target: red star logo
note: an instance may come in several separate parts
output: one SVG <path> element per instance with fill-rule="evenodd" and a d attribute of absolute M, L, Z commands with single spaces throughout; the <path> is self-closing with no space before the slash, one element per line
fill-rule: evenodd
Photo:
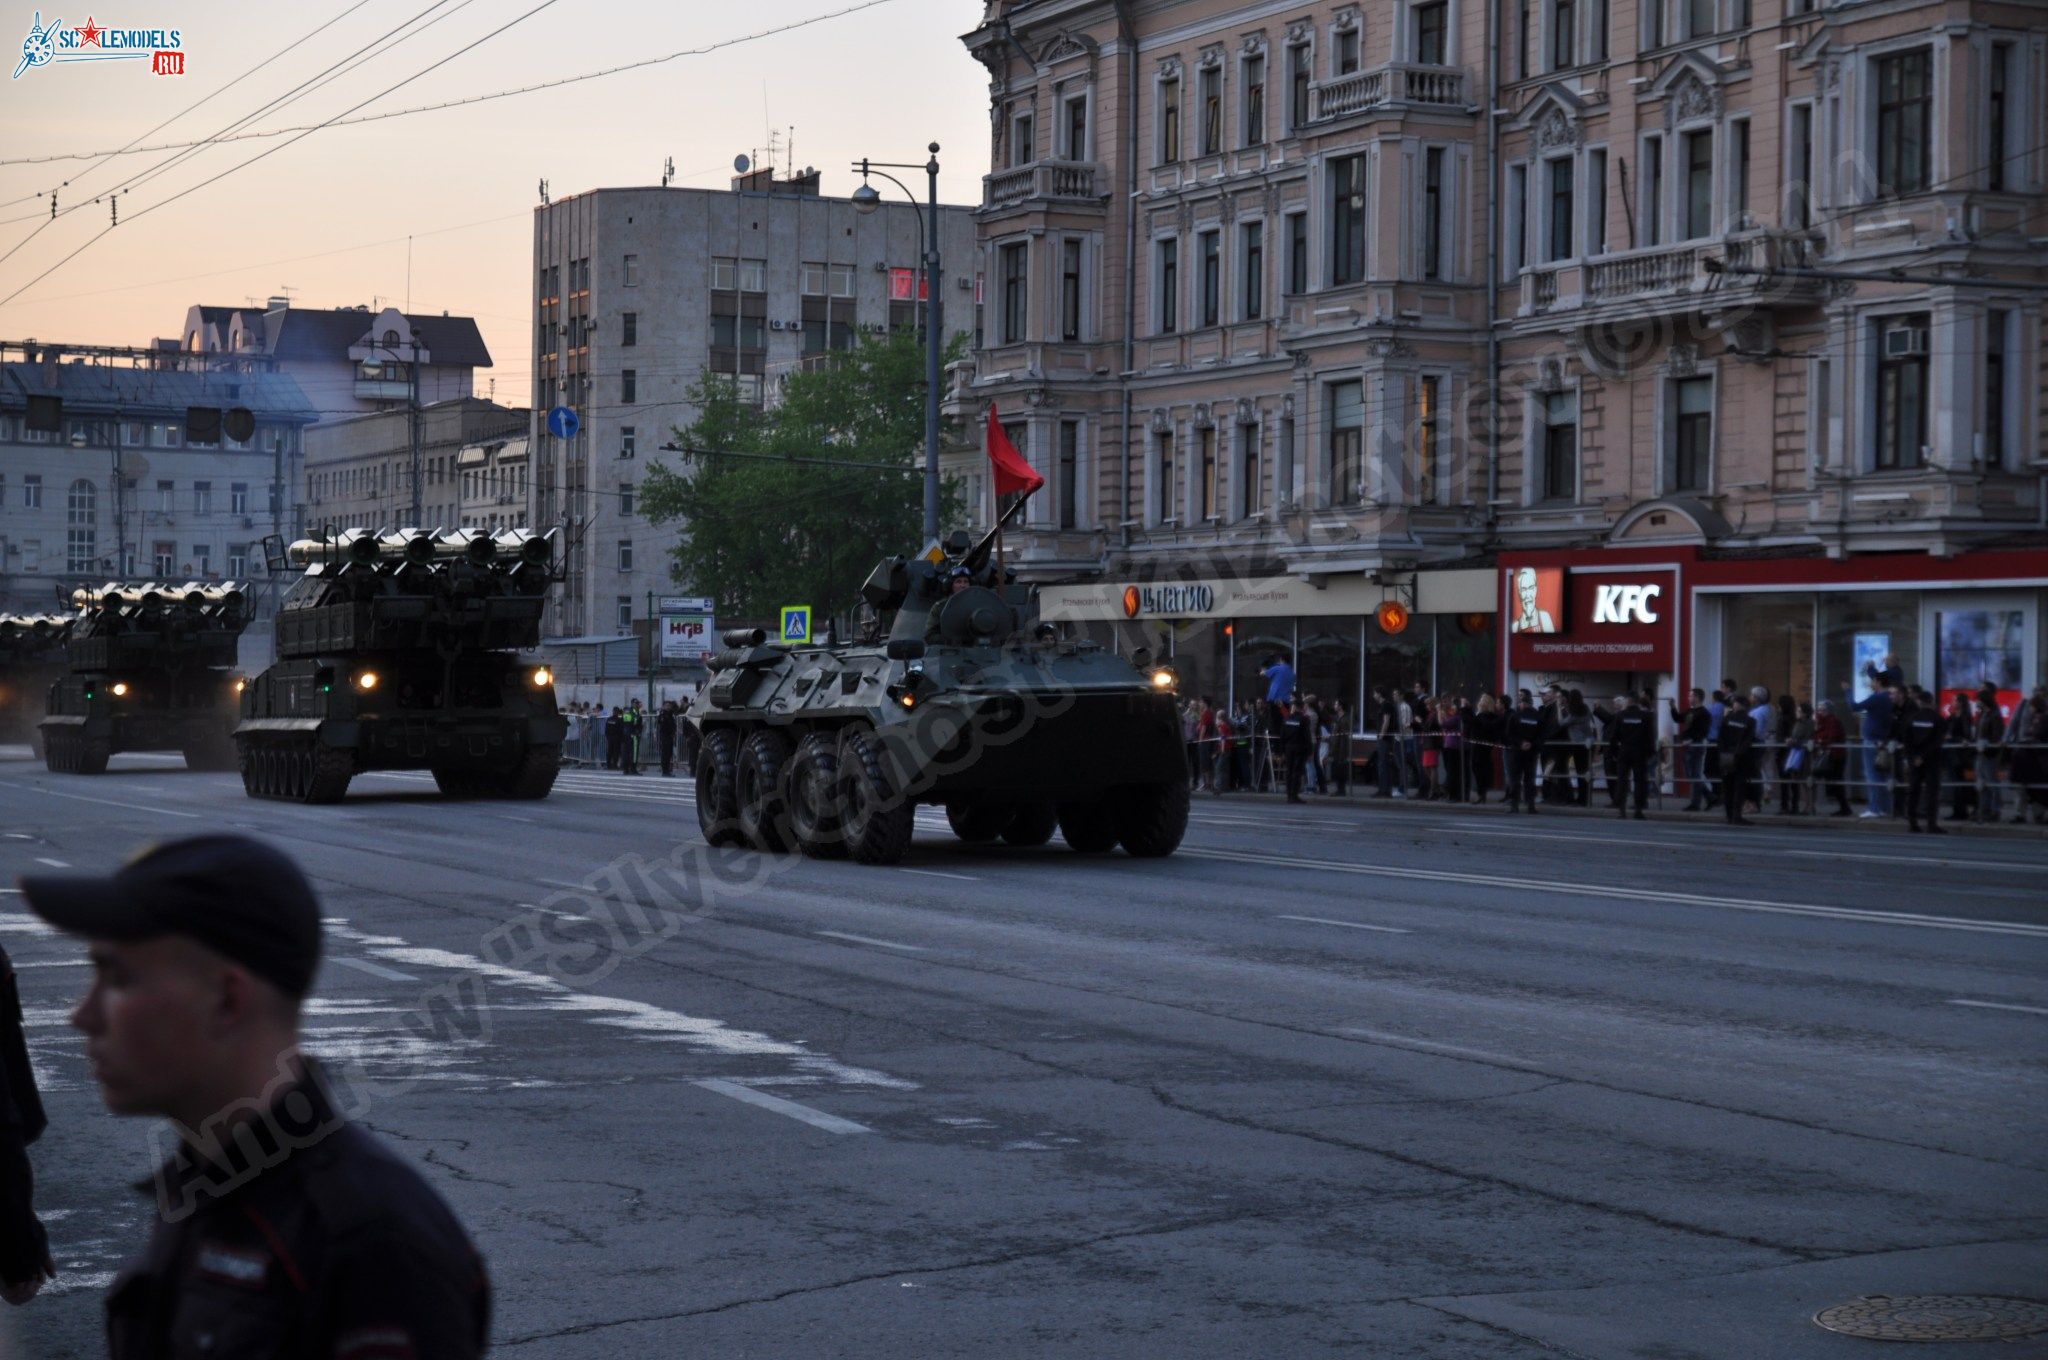
<path fill-rule="evenodd" d="M 80 35 L 80 46 L 92 45 L 97 46 L 101 45 L 100 38 L 102 31 L 97 28 L 93 18 L 89 16 L 87 26 L 74 30 Z"/>

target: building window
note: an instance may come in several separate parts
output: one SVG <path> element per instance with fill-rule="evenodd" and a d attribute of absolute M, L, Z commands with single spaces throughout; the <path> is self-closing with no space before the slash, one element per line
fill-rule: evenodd
<path fill-rule="evenodd" d="M 1416 5 L 1412 11 L 1414 27 L 1414 61 L 1419 64 L 1440 66 L 1447 64 L 1448 47 L 1447 42 L 1448 29 L 1447 18 L 1448 4 L 1443 0 L 1432 1 Z"/>
<path fill-rule="evenodd" d="M 633 544 L 630 539 L 618 540 L 617 547 L 617 569 L 622 572 L 630 572 L 633 568 Z"/>
<path fill-rule="evenodd" d="M 1026 165 L 1035 161 L 1035 121 L 1033 115 L 1027 112 L 1017 117 L 1012 124 L 1013 135 L 1011 153 L 1011 165 Z"/>
<path fill-rule="evenodd" d="M 1331 282 L 1335 287 L 1364 281 L 1366 268 L 1366 223 L 1365 156 L 1355 155 L 1331 160 Z"/>
<path fill-rule="evenodd" d="M 1541 399 L 1543 405 L 1541 498 L 1550 501 L 1572 501 L 1577 499 L 1578 404 L 1575 392 L 1546 393 Z"/>
<path fill-rule="evenodd" d="M 192 560 L 187 566 L 193 574 L 202 578 L 210 574 L 210 544 L 196 543 L 192 545 Z"/>
<path fill-rule="evenodd" d="M 1265 93 L 1265 60 L 1262 54 L 1248 56 L 1244 61 L 1241 74 L 1242 90 L 1242 118 L 1241 141 L 1244 146 L 1251 147 L 1263 144 L 1266 138 Z"/>
<path fill-rule="evenodd" d="M 160 579 L 174 575 L 176 555 L 174 542 L 158 541 L 153 544 L 152 560 L 153 566 L 153 575 Z"/>
<path fill-rule="evenodd" d="M 1220 231 L 1211 230 L 1201 233 L 1198 239 L 1200 258 L 1200 326 L 1210 327 L 1220 324 Z"/>
<path fill-rule="evenodd" d="M 1198 441 L 1200 518 L 1207 522 L 1213 522 L 1220 518 L 1220 482 L 1221 470 L 1217 455 L 1216 428 L 1212 425 L 1198 428 Z"/>
<path fill-rule="evenodd" d="M 1215 156 L 1221 153 L 1223 117 L 1222 72 L 1220 66 L 1212 66 L 1199 72 L 1199 85 L 1201 106 L 1200 141 L 1200 155 Z"/>
<path fill-rule="evenodd" d="M 1440 280 L 1443 276 L 1444 198 L 1445 148 L 1429 146 L 1424 152 L 1422 277 L 1426 280 Z"/>
<path fill-rule="evenodd" d="M 234 515 L 245 515 L 250 512 L 249 507 L 248 483 L 230 483 L 230 493 L 229 512 Z"/>
<path fill-rule="evenodd" d="M 1003 343 L 1019 343 L 1026 337 L 1028 293 L 1028 243 L 1014 242 L 999 246 L 999 273 L 1000 283 L 999 332 Z"/>
<path fill-rule="evenodd" d="M 1350 505 L 1359 502 L 1362 493 L 1363 453 L 1363 385 L 1358 380 L 1331 385 L 1327 390 L 1330 412 L 1329 436 L 1330 502 L 1336 505 Z"/>
<path fill-rule="evenodd" d="M 1588 210 L 1586 216 L 1586 252 L 1589 256 L 1604 254 L 1607 248 L 1606 227 L 1607 204 L 1606 191 L 1607 152 L 1602 148 L 1587 151 L 1587 178 Z"/>
<path fill-rule="evenodd" d="M 1061 338 L 1066 341 L 1078 341 L 1081 337 L 1082 295 L 1082 264 L 1083 242 L 1078 238 L 1065 238 L 1061 244 L 1062 265 L 1061 286 Z"/>
<path fill-rule="evenodd" d="M 635 487 L 633 483 L 627 482 L 621 482 L 618 490 L 619 500 L 619 514 L 623 517 L 628 517 L 634 515 L 635 493 Z"/>
<path fill-rule="evenodd" d="M 712 266 L 712 289 L 716 291 L 729 291 L 737 289 L 737 260 L 729 257 L 713 257 L 711 262 Z"/>
<path fill-rule="evenodd" d="M 1059 427 L 1058 453 L 1057 526 L 1064 530 L 1075 529 L 1079 524 L 1080 423 L 1064 420 Z"/>
<path fill-rule="evenodd" d="M 229 544 L 226 553 L 226 576 L 232 580 L 239 580 L 248 574 L 248 546 L 244 544 Z"/>
<path fill-rule="evenodd" d="M 1685 185 L 1682 206 L 1681 239 L 1694 239 L 1712 235 L 1713 135 L 1711 129 L 1685 133 L 1682 139 Z"/>
<path fill-rule="evenodd" d="M 739 260 L 739 290 L 743 292 L 760 293 L 765 292 L 766 261 L 762 259 L 744 259 Z"/>
<path fill-rule="evenodd" d="M 1248 518 L 1258 513 L 1260 506 L 1260 449 L 1259 428 L 1255 425 L 1241 423 L 1235 427 L 1238 445 L 1237 493 L 1240 504 L 1239 518 Z"/>
<path fill-rule="evenodd" d="M 1358 72 L 1360 64 L 1360 29 L 1354 22 L 1351 26 L 1338 29 L 1335 35 L 1333 74 L 1340 76 Z"/>
<path fill-rule="evenodd" d="M 616 597 L 615 617 L 617 629 L 622 633 L 632 631 L 633 623 L 632 600 L 630 596 L 621 595 Z"/>
<path fill-rule="evenodd" d="M 1645 140 L 1643 151 L 1643 242 L 1646 247 L 1662 244 L 1663 144 L 1661 138 L 1652 137 Z"/>
<path fill-rule="evenodd" d="M 2009 138 L 2009 90 L 2012 43 L 1994 43 L 1990 49 L 1987 79 L 1987 145 L 1988 159 L 1987 188 L 1995 193 L 2007 189 L 2007 163 L 2011 150 Z"/>
<path fill-rule="evenodd" d="M 1877 170 L 1879 195 L 1887 198 L 1928 188 L 1931 150 L 1931 54 L 1923 49 L 1880 58 L 1877 62 Z"/>
<path fill-rule="evenodd" d="M 23 508 L 28 509 L 40 509 L 43 505 L 43 494 L 42 477 L 38 474 L 25 474 L 23 482 Z"/>
<path fill-rule="evenodd" d="M 211 515 L 213 507 L 212 487 L 210 481 L 195 481 L 193 485 L 194 511 L 196 515 Z"/>
<path fill-rule="evenodd" d="M 1702 376 L 1675 381 L 1672 385 L 1672 433 L 1673 489 L 1680 491 L 1706 491 L 1709 487 L 1713 416 L 1713 379 Z"/>
<path fill-rule="evenodd" d="M 619 436 L 618 457 L 623 458 L 633 458 L 636 453 L 636 426 L 621 426 L 619 430 Z"/>
<path fill-rule="evenodd" d="M 1088 134 L 1088 102 L 1085 95 L 1072 97 L 1066 100 L 1063 107 L 1065 116 L 1064 154 L 1069 160 L 1078 162 L 1093 159 Z"/>
<path fill-rule="evenodd" d="M 623 285 L 629 287 L 637 286 L 639 279 L 639 264 L 637 254 L 624 254 L 622 264 Z"/>
<path fill-rule="evenodd" d="M 2007 341 L 2011 313 L 2000 308 L 1987 311 L 1985 326 L 1985 400 L 1983 460 L 1987 468 L 1996 469 L 2004 465 L 2007 441 L 2006 423 Z"/>
<path fill-rule="evenodd" d="M 1546 260 L 1553 262 L 1570 258 L 1574 243 L 1574 162 L 1569 156 L 1548 161 L 1549 182 L 1548 235 L 1546 245 Z"/>
<path fill-rule="evenodd" d="M 1438 486 L 1441 377 L 1426 374 L 1419 379 L 1415 455 L 1415 499 L 1418 504 L 1433 504 L 1437 498 Z"/>
<path fill-rule="evenodd" d="M 92 570 L 97 559 L 96 540 L 97 491 L 93 481 L 81 478 L 71 482 L 67 502 L 67 572 L 77 573 Z M 35 504 L 40 506 L 40 477 L 32 478 L 36 492 Z M 168 576 L 171 572 L 164 570 L 159 576 Z"/>
<path fill-rule="evenodd" d="M 1511 276 L 1526 267 L 1529 262 L 1527 246 L 1527 229 L 1529 212 L 1528 195 L 1528 166 L 1517 164 L 1509 167 L 1508 182 L 1506 271 Z"/>
<path fill-rule="evenodd" d="M 628 311 L 622 314 L 621 346 L 637 346 L 637 313 Z"/>
<path fill-rule="evenodd" d="M 1587 8 L 1589 35 L 1591 42 L 1590 60 L 1603 63 L 1609 56 L 1609 44 L 1608 35 L 1609 17 L 1608 0 L 1588 0 Z"/>
<path fill-rule="evenodd" d="M 1180 161 L 1180 132 L 1179 79 L 1167 79 L 1160 82 L 1158 88 L 1158 159 L 1160 164 L 1171 164 Z"/>
<path fill-rule="evenodd" d="M 1920 314 L 1887 318 L 1876 324 L 1877 356 L 1876 467 L 1882 470 L 1912 470 L 1922 466 L 1927 428 L 1928 368 L 1928 315 Z"/>
<path fill-rule="evenodd" d="M 1177 305 L 1178 297 L 1178 241 L 1170 238 L 1157 242 L 1158 330 L 1162 333 L 1174 333 L 1178 327 Z"/>
<path fill-rule="evenodd" d="M 158 512 L 165 515 L 175 514 L 175 482 L 170 480 L 159 480 L 156 485 L 158 503 L 157 508 Z"/>
<path fill-rule="evenodd" d="M 1275 454 L 1275 505 L 1284 507 L 1290 502 L 1294 494 L 1294 466 L 1296 443 L 1296 427 L 1294 419 L 1289 415 L 1280 420 L 1278 437 Z"/>
<path fill-rule="evenodd" d="M 1685 0 L 1684 11 L 1687 17 L 1687 36 L 1695 38 L 1711 34 L 1716 30 L 1715 11 L 1717 0 Z"/>
<path fill-rule="evenodd" d="M 1296 135 L 1310 120 L 1310 94 L 1312 58 L 1309 46 L 1303 43 L 1291 45 L 1287 48 L 1289 91 L 1288 114 L 1288 132 Z"/>
<path fill-rule="evenodd" d="M 1307 293 L 1309 284 L 1308 215 L 1298 212 L 1287 215 L 1287 293 L 1296 295 Z"/>
<path fill-rule="evenodd" d="M 621 372 L 621 401 L 625 404 L 633 404 L 637 402 L 637 370 L 624 368 Z"/>
<path fill-rule="evenodd" d="M 1260 319 L 1263 311 L 1263 222 L 1248 222 L 1240 227 L 1240 319 L 1251 321 Z"/>
<path fill-rule="evenodd" d="M 1551 70 L 1564 70 L 1576 65 L 1576 17 L 1574 0 L 1553 0 L 1551 16 Z"/>
<path fill-rule="evenodd" d="M 1747 223 L 1748 216 L 1751 164 L 1750 121 L 1745 118 L 1731 122 L 1732 164 L 1728 210 L 1729 230 L 1739 230 Z"/>
<path fill-rule="evenodd" d="M 1157 519 L 1162 523 L 1176 523 L 1178 519 L 1174 493 L 1175 485 L 1175 453 L 1172 432 L 1163 430 L 1158 436 L 1156 504 Z"/>
<path fill-rule="evenodd" d="M 1534 30 L 1531 18 L 1530 6 L 1531 0 L 1516 0 L 1515 53 L 1516 79 L 1526 79 L 1531 75 L 1532 57 L 1531 53 L 1534 37 Z"/>
<path fill-rule="evenodd" d="M 1789 224 L 1798 229 L 1810 227 L 1815 196 L 1812 180 L 1814 167 L 1813 106 L 1810 102 L 1790 106 L 1790 145 L 1788 150 L 1790 170 L 1786 186 L 1787 201 L 1786 212 Z"/>

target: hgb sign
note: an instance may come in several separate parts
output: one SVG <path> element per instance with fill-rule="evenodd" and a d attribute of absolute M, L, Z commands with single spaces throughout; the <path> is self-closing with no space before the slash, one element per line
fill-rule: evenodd
<path fill-rule="evenodd" d="M 707 615 L 664 615 L 660 621 L 661 657 L 666 660 L 701 661 L 712 653 L 712 617 Z"/>
<path fill-rule="evenodd" d="M 1592 621 L 1596 624 L 1654 624 L 1659 616 L 1651 604 L 1662 592 L 1662 587 L 1656 584 L 1636 585 L 1600 584 L 1596 589 Z"/>

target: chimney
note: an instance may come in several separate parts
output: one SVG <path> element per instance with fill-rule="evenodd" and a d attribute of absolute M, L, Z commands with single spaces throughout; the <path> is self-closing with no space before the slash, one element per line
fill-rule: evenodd
<path fill-rule="evenodd" d="M 290 298 L 286 296 L 271 296 L 267 299 L 266 312 L 275 312 L 288 310 L 290 305 Z"/>

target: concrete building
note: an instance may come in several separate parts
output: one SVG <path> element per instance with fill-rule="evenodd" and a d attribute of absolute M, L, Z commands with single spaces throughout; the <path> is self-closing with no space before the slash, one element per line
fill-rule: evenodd
<path fill-rule="evenodd" d="M 181 356 L 149 350 L 0 343 L 0 612 L 68 607 L 71 589 L 114 579 L 264 581 L 262 536 L 296 530 L 303 429 L 316 417 L 304 393 L 283 374 L 186 371 Z M 196 439 L 187 421 L 194 409 L 250 412 L 254 430 L 238 441 L 225 429 Z M 259 592 L 258 608 L 268 609 L 271 600 Z"/>
<path fill-rule="evenodd" d="M 530 440 L 524 425 L 515 432 L 508 430 L 467 443 L 457 452 L 456 464 L 459 481 L 461 526 L 497 531 L 528 527 L 527 505 L 530 493 Z"/>
<path fill-rule="evenodd" d="M 1468 690 L 1558 676 L 1596 692 L 1748 675 L 1778 691 L 1834 693 L 1866 651 L 1889 648 L 1922 683 L 1951 687 L 1987 665 L 2015 685 L 2048 678 L 2042 343 L 2048 46 L 2037 6 L 1948 0 L 1855 4 L 1794 0 L 1391 0 L 1383 5 L 993 0 L 966 46 L 990 70 L 994 163 L 978 218 L 990 285 L 985 340 L 953 403 L 970 420 L 994 403 L 1048 481 L 1011 553 L 1038 580 L 1072 584 L 1047 607 L 1174 653 L 1197 689 L 1246 695 L 1267 652 L 1292 645 L 1307 689 L 1355 700 L 1380 681 Z M 1556 587 L 1556 636 L 1502 638 L 1494 625 L 1525 565 Z M 1200 581 L 1207 592 L 1124 591 L 1173 578 Z"/>
<path fill-rule="evenodd" d="M 306 518 L 309 529 L 390 528 L 412 526 L 412 413 L 403 408 L 325 422 L 306 433 Z M 421 505 L 418 527 L 447 529 L 469 524 L 472 516 L 503 517 L 516 505 L 523 515 L 525 491 L 522 460 L 507 460 L 506 471 L 521 472 L 516 490 L 487 479 L 474 482 L 467 474 L 497 466 L 487 446 L 517 440 L 524 447 L 530 412 L 467 397 L 424 406 L 419 414 Z"/>
<path fill-rule="evenodd" d="M 921 213 L 885 182 L 886 205 L 869 215 L 858 214 L 847 199 L 822 196 L 816 171 L 783 181 L 761 171 L 735 180 L 731 191 L 654 187 L 597 189 L 537 209 L 534 242 L 534 527 L 568 526 L 567 583 L 553 600 L 549 631 L 577 635 L 643 628 L 647 594 L 689 593 L 669 576 L 669 553 L 682 526 L 653 526 L 637 513 L 635 489 L 647 460 L 696 416 L 685 396 L 704 373 L 725 374 L 754 400 L 772 402 L 778 377 L 852 346 L 855 335 L 918 326 Z M 947 337 L 974 333 L 979 255 L 972 209 L 941 207 L 939 237 L 945 267 L 943 319 Z M 569 405 L 582 417 L 579 434 L 565 442 L 545 433 L 545 414 L 553 405 Z"/>
<path fill-rule="evenodd" d="M 292 306 L 289 297 L 271 297 L 262 309 L 196 305 L 189 308 L 178 339 L 158 341 L 159 346 L 218 357 L 225 363 L 292 376 L 325 420 L 401 407 L 412 399 L 412 369 L 417 361 L 422 405 L 470 397 L 475 391 L 475 370 L 493 363 L 473 318 L 408 314 L 394 307 L 319 309 Z"/>

